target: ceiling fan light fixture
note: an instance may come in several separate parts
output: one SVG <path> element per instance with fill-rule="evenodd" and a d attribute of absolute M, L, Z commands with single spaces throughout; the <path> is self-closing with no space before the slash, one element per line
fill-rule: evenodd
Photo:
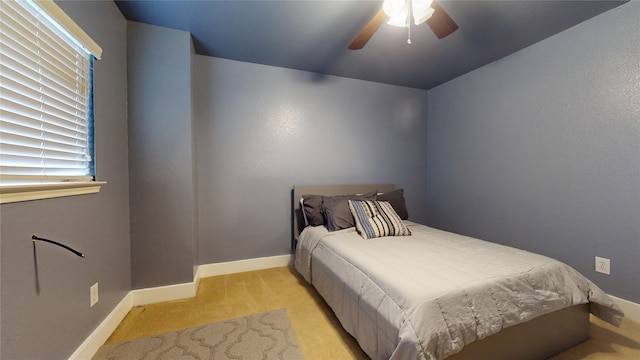
<path fill-rule="evenodd" d="M 358 50 L 363 48 L 373 35 L 385 21 L 391 18 L 388 23 L 393 25 L 407 28 L 408 38 L 407 43 L 411 44 L 411 26 L 410 17 L 412 14 L 416 25 L 426 22 L 429 27 L 439 40 L 448 36 L 458 29 L 458 25 L 453 20 L 439 4 L 436 0 L 384 0 L 382 8 L 373 17 L 353 40 L 347 48 L 351 50 Z"/>
<path fill-rule="evenodd" d="M 385 0 L 383 4 L 383 10 L 386 15 L 389 16 L 388 24 L 393 26 L 404 27 L 408 26 L 409 16 L 409 6 L 407 0 Z"/>
<path fill-rule="evenodd" d="M 428 20 L 433 14 L 435 10 L 432 8 L 432 4 L 433 0 L 412 0 L 412 13 L 414 20 L 414 24 L 419 25 Z"/>
<path fill-rule="evenodd" d="M 433 0 L 385 0 L 383 4 L 383 11 L 389 18 L 388 24 L 393 26 L 404 27 L 408 27 L 411 15 L 413 16 L 414 22 L 417 25 L 421 24 L 430 18 L 434 14 L 434 9 L 431 7 Z"/>

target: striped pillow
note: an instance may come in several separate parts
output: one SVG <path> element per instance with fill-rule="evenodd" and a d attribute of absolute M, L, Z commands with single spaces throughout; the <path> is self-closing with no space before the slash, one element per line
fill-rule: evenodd
<path fill-rule="evenodd" d="M 412 234 L 406 226 L 388 201 L 359 201 L 349 200 L 349 206 L 355 220 L 356 229 L 363 238 L 369 239 L 386 236 L 408 236 Z"/>

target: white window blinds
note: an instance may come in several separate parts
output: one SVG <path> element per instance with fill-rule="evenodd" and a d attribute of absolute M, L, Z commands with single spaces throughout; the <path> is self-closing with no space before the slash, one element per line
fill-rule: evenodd
<path fill-rule="evenodd" d="M 90 165 L 89 111 L 90 77 L 92 58 L 82 45 L 49 16 L 42 12 L 31 2 L 2 0 L 0 13 L 0 185 L 13 185 L 68 182 L 86 182 L 91 180 Z"/>

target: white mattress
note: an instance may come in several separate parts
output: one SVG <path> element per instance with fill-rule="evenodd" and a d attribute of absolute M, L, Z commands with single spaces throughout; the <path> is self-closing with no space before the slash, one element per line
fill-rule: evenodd
<path fill-rule="evenodd" d="M 602 290 L 569 266 L 548 257 L 431 228 L 407 221 L 413 236 L 389 237 L 365 240 L 352 228 L 329 233 L 323 226 L 306 228 L 300 235 L 296 250 L 295 267 L 306 280 L 313 284 L 334 311 L 345 329 L 355 337 L 364 351 L 373 359 L 441 359 L 460 351 L 466 344 L 498 332 L 503 328 L 527 321 L 535 317 L 573 305 L 589 303 L 591 312 L 609 322 L 618 325 L 623 315 L 621 311 Z"/>

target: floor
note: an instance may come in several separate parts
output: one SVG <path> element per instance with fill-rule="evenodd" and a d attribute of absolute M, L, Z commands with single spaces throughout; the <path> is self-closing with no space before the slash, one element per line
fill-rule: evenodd
<path fill-rule="evenodd" d="M 299 344 L 306 360 L 323 359 L 368 359 L 351 336 L 344 331 L 330 309 L 311 286 L 304 281 L 291 267 L 278 268 L 212 277 L 201 279 L 197 295 L 193 298 L 134 307 L 125 318 L 106 343 L 114 343 L 248 315 L 282 308 L 286 309 Z M 591 316 L 591 339 L 551 359 L 555 360 L 598 359 L 640 359 L 640 324 L 625 319 L 619 329 Z"/>

